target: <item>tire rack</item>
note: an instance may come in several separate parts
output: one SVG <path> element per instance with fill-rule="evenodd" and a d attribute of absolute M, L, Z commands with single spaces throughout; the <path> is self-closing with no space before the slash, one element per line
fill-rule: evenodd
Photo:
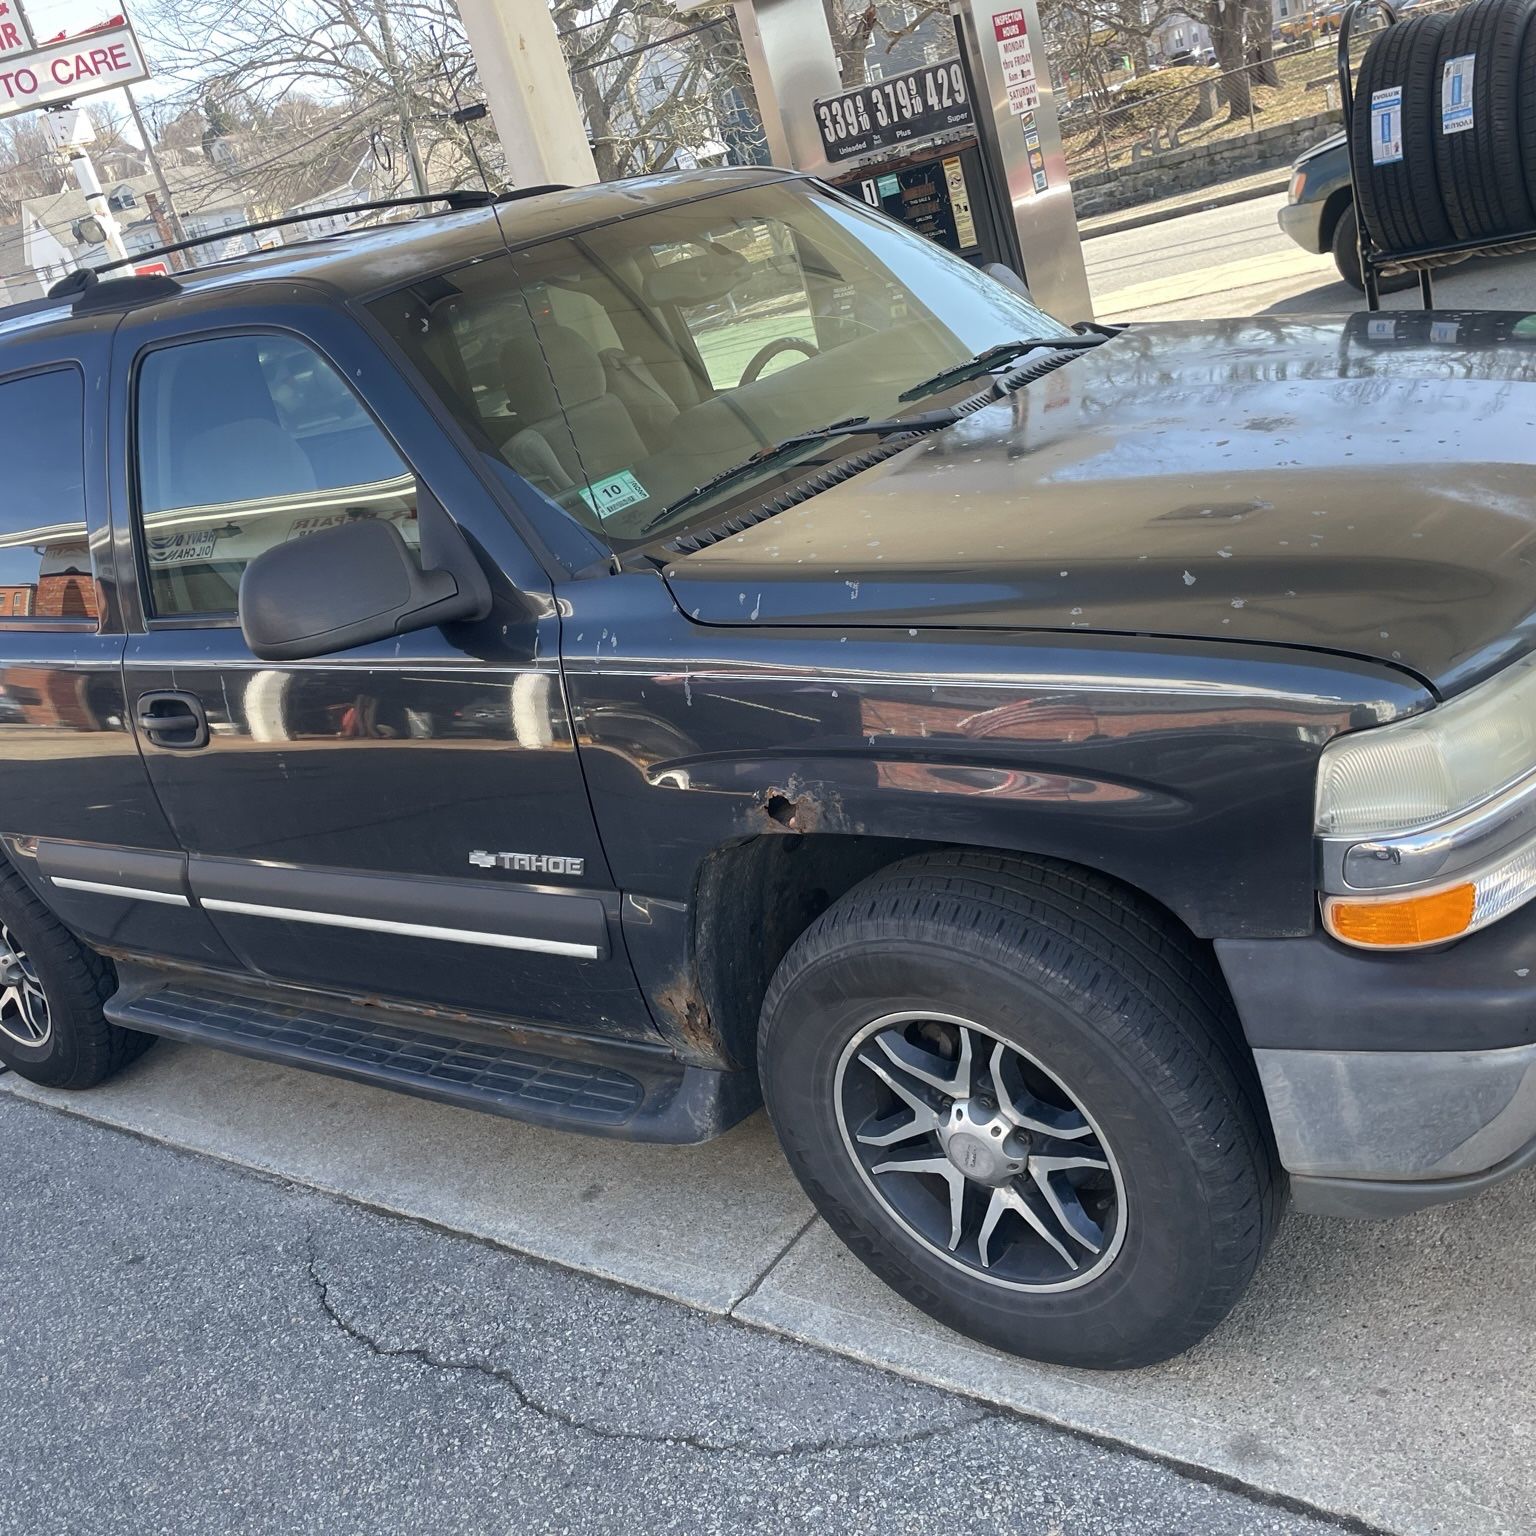
<path fill-rule="evenodd" d="M 1351 179 L 1351 193 L 1356 214 L 1361 270 L 1369 311 L 1380 310 L 1379 276 L 1384 269 L 1398 267 L 1416 268 L 1423 309 L 1434 308 L 1432 269 L 1473 256 L 1493 256 L 1530 252 L 1536 245 L 1536 228 L 1493 240 L 1477 238 L 1386 253 L 1376 247 L 1374 233 L 1368 229 L 1359 193 L 1360 171 L 1355 159 L 1353 72 L 1348 51 L 1355 20 L 1372 9 L 1384 13 L 1389 27 L 1399 20 L 1391 0 L 1351 0 L 1343 14 L 1337 37 L 1340 100 Z"/>

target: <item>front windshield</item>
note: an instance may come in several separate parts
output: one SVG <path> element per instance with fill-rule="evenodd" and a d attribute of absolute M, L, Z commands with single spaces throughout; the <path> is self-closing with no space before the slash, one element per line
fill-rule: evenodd
<path fill-rule="evenodd" d="M 813 445 L 710 492 L 667 514 L 689 491 L 787 437 L 853 418 L 883 418 L 928 409 L 934 401 L 902 401 L 904 391 L 1002 341 L 1068 333 L 1023 297 L 899 224 L 800 181 L 765 184 L 648 213 L 426 279 L 373 305 L 380 318 L 482 447 L 621 549 L 700 521 L 840 453 L 844 438 Z"/>

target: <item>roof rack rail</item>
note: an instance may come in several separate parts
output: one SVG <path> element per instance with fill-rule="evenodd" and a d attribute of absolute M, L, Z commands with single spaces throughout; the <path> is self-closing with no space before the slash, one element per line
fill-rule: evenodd
<path fill-rule="evenodd" d="M 309 222 L 317 218 L 447 203 L 449 212 L 471 211 L 552 191 L 569 190 L 565 185 L 546 184 L 524 188 L 515 188 L 497 194 L 485 189 L 458 189 L 444 192 L 365 201 L 223 228 L 201 236 L 147 250 L 125 259 L 98 265 L 88 269 L 98 276 L 141 262 L 244 235 Z"/>

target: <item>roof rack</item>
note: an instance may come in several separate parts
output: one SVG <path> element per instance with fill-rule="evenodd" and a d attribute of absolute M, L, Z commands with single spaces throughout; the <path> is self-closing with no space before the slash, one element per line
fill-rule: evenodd
<path fill-rule="evenodd" d="M 508 190 L 498 194 L 480 189 L 462 189 L 445 192 L 366 201 L 222 228 L 207 234 L 144 251 L 124 259 L 94 266 L 90 270 L 98 276 L 156 258 L 245 235 L 312 221 L 319 218 L 446 203 L 450 212 L 472 211 L 553 191 L 571 190 L 562 184 L 545 184 Z"/>

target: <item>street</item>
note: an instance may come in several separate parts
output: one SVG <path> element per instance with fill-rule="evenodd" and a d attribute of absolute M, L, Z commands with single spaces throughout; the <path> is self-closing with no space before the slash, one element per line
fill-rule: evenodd
<path fill-rule="evenodd" d="M 437 1528 L 484 1528 L 482 1457 L 537 1529 L 562 1529 L 557 1498 L 582 1500 L 566 1529 L 625 1529 L 635 1510 L 677 1509 L 681 1529 L 801 1529 L 817 1506 L 870 1531 L 936 1523 L 956 1488 L 1014 1528 L 1045 1533 L 1291 1530 L 1270 1507 L 1210 1504 L 1206 1481 L 1392 1536 L 1531 1536 L 1530 1377 L 1536 1369 L 1536 1179 L 1526 1175 L 1474 1201 L 1386 1224 L 1289 1217 L 1256 1283 L 1232 1317 L 1190 1354 L 1153 1369 L 1100 1375 L 1014 1360 L 960 1338 L 901 1302 L 816 1220 L 760 1115 L 701 1147 L 659 1147 L 572 1136 L 236 1056 L 163 1042 L 114 1081 L 88 1093 L 64 1094 L 0 1076 L 0 1153 L 18 1173 L 7 1196 L 0 1319 L 11 1375 L 0 1381 L 0 1412 L 54 1456 L 69 1442 L 93 1451 L 68 1465 L 102 1497 L 159 1500 L 159 1522 L 84 1519 L 94 1495 L 81 1484 L 69 1519 L 39 1519 L 64 1496 L 47 1482 L 0 1496 L 0 1530 L 186 1529 L 174 1509 L 224 1508 L 222 1489 L 276 1512 L 266 1521 L 229 1505 L 230 1528 L 300 1529 L 307 1510 L 364 1531 L 371 1511 L 414 1486 L 464 1512 Z M 696 1442 L 863 1440 L 969 1421 L 978 1402 L 1006 1415 L 892 1454 L 844 1449 L 806 1457 L 683 1454 Z M 488 1364 L 564 1418 L 681 1441 L 678 1448 L 575 1435 L 484 1378 Z M 1105 1453 L 1051 1470 L 1056 1437 L 995 1441 L 1015 1417 L 1078 1431 Z M 1201 1480 L 1143 1482 L 1148 1458 Z M 780 1352 L 758 1329 L 817 1347 Z M 413 1352 L 476 1366 L 427 1370 Z M 831 1355 L 884 1367 L 889 1374 L 846 1370 Z M 58 1112 L 135 1133 L 131 1137 L 79 1125 Z M 1127 1517 L 1116 1488 L 1150 1512 Z M 248 1437 L 264 1454 L 238 1466 Z M 903 1379 L 941 1390 L 912 1397 Z"/>
<path fill-rule="evenodd" d="M 1286 198 L 1282 194 L 1265 196 L 1086 241 L 1084 251 L 1098 319 L 1179 321 L 1276 312 L 1346 314 L 1365 307 L 1364 296 L 1340 280 L 1330 256 L 1309 255 L 1282 233 L 1275 219 Z M 1464 263 L 1436 277 L 1437 307 L 1536 308 L 1536 258 L 1528 256 Z M 1417 308 L 1420 301 L 1417 288 L 1385 296 L 1384 308 Z"/>
<path fill-rule="evenodd" d="M 7 1532 L 217 1533 L 247 1531 L 794 1532 L 827 1522 L 852 1533 L 941 1528 L 962 1501 L 969 1522 L 1023 1536 L 1177 1531 L 1192 1536 L 1318 1536 L 1338 1528 L 977 1401 L 932 1389 L 762 1331 L 56 1114 L 0 1097 L 0 1160 L 9 1170 L 0 1274 L 0 1416 L 7 1456 L 0 1525 Z"/>

